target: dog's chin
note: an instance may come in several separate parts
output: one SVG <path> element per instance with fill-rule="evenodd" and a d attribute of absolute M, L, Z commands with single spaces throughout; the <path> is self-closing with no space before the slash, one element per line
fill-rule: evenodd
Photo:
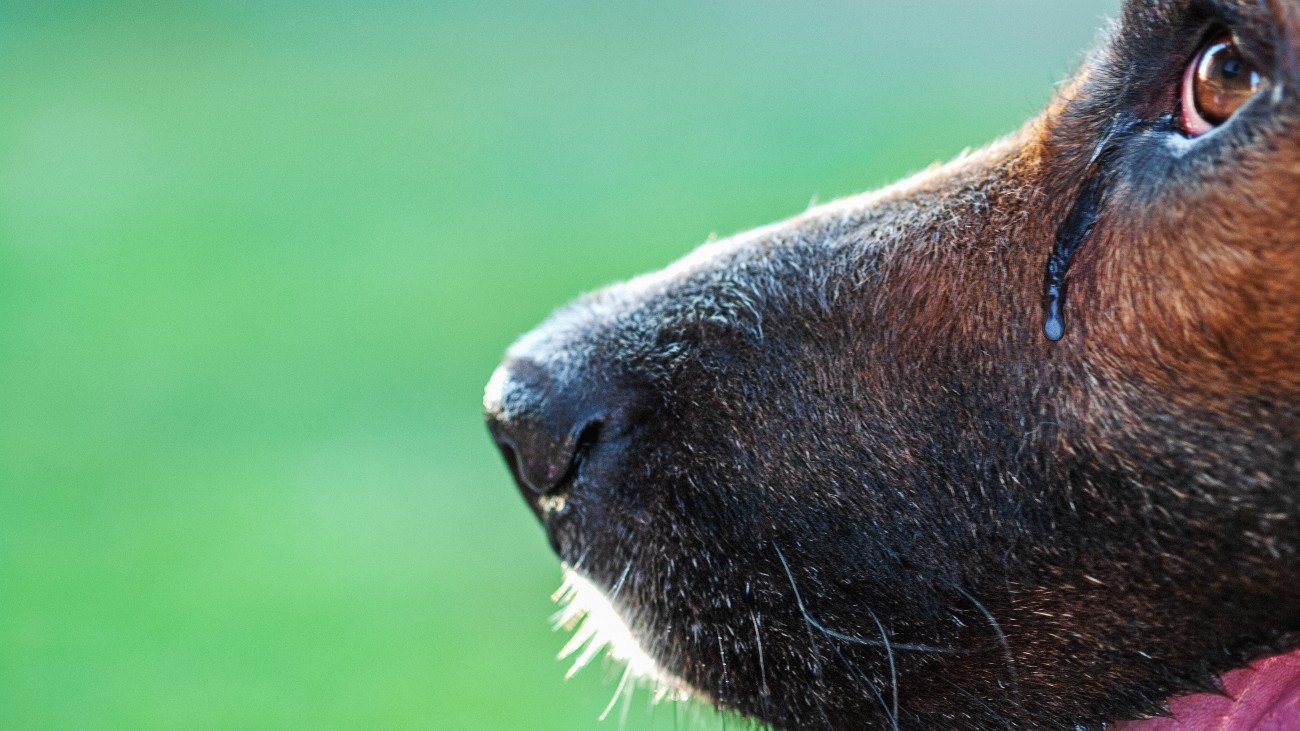
<path fill-rule="evenodd" d="M 1169 716 L 1107 724 L 1106 731 L 1295 731 L 1300 728 L 1300 650 L 1259 659 L 1246 668 L 1228 672 L 1219 681 L 1225 693 L 1205 693 L 1175 697 L 1169 703 Z M 612 598 L 572 567 L 565 565 L 563 584 L 553 597 L 563 608 L 554 616 L 556 627 L 573 633 L 559 655 L 560 659 L 575 658 L 566 677 L 570 677 L 602 654 L 623 665 L 621 679 L 602 720 L 616 701 L 637 686 L 649 687 L 655 702 L 695 700 L 711 703 L 709 695 L 665 670 L 640 642 L 617 606 L 617 591 Z"/>

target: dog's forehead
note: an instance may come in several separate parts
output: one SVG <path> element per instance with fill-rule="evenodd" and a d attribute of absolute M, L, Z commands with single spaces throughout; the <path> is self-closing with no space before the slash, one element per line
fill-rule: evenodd
<path fill-rule="evenodd" d="M 1295 0 L 1125 0 L 1123 7 L 1125 14 L 1131 17 L 1142 16 L 1152 20 L 1168 20 L 1180 14 L 1190 12 L 1208 16 L 1219 14 L 1225 16 L 1224 20 L 1234 20 L 1251 16 L 1271 17 L 1276 18 L 1286 11 L 1287 5 L 1295 5 Z"/>
<path fill-rule="evenodd" d="M 1300 17 L 1300 4 L 1293 0 L 1125 0 L 1119 30 L 1111 36 L 1119 47 L 1131 53 L 1139 55 L 1162 47 L 1161 37 L 1203 34 L 1207 26 L 1226 26 L 1257 43 L 1267 44 L 1270 48 L 1275 43 L 1296 46 L 1297 21 Z"/>

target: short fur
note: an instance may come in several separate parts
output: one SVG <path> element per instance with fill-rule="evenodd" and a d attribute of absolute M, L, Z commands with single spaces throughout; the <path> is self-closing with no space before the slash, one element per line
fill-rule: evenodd
<path fill-rule="evenodd" d="M 646 650 L 668 671 L 716 704 L 788 729 L 1101 729 L 1105 722 L 1159 714 L 1172 694 L 1213 687 L 1213 677 L 1254 657 L 1300 646 L 1300 131 L 1300 8 L 1294 1 L 1130 0 L 1109 39 L 1043 114 L 1007 140 L 885 191 L 822 206 L 789 221 L 707 246 L 667 270 L 594 293 L 568 306 L 513 347 L 488 403 L 490 421 L 559 555 L 607 591 Z M 1214 25 L 1233 28 L 1270 81 L 1223 129 L 1191 142 L 1171 123 L 1181 71 Z M 1044 338 L 1044 267 L 1070 211 L 1093 176 L 1102 176 L 1095 228 L 1073 255 L 1065 282 L 1064 338 Z"/>

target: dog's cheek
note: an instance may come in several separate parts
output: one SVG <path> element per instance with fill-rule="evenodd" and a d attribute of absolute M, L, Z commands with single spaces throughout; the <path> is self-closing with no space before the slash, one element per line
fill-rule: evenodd
<path fill-rule="evenodd" d="M 1300 393 L 1300 314 L 1296 294 L 1300 289 L 1300 220 L 1295 217 L 1289 191 L 1300 189 L 1300 145 L 1243 149 L 1240 157 L 1173 172 L 1167 187 L 1154 196 L 1120 181 L 1109 194 L 1099 232 L 1080 255 L 1071 276 L 1071 303 L 1079 325 L 1078 342 L 1065 344 L 1120 382 L 1136 378 L 1172 393 L 1195 389 L 1192 399 L 1227 401 L 1262 392 Z"/>

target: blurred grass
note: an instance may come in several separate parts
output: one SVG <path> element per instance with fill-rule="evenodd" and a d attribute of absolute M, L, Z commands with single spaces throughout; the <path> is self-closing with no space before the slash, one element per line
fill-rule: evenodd
<path fill-rule="evenodd" d="M 478 422 L 482 386 L 507 343 L 576 292 L 663 265 L 704 239 L 793 214 L 809 203 L 872 187 L 1015 128 L 1075 63 L 1113 2 L 883 3 L 709 2 L 207 2 L 87 4 L 13 1 L 0 6 L 0 698 L 5 729 L 439 729 L 714 728 L 708 714 L 634 700 L 625 720 L 595 721 L 614 689 L 596 669 L 565 684 L 547 619 L 558 569 Z"/>

